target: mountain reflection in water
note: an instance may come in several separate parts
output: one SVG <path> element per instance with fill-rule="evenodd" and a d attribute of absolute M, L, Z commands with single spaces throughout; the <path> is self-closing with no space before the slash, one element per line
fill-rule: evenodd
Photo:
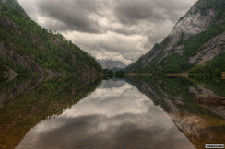
<path fill-rule="evenodd" d="M 110 81 L 105 81 L 89 96 L 83 99 L 71 108 L 67 109 L 60 115 L 49 120 L 43 121 L 36 126 L 27 134 L 22 142 L 18 145 L 17 149 L 31 148 L 34 149 L 59 149 L 63 148 L 96 149 L 102 148 L 106 149 L 127 148 L 155 148 L 162 149 L 168 146 L 174 149 L 184 148 L 188 149 L 195 148 L 188 140 L 176 127 L 168 115 L 159 106 L 155 106 L 151 100 L 142 94 L 134 87 L 123 81 L 118 81 L 108 80 Z"/>
<path fill-rule="evenodd" d="M 49 107 L 53 106 L 59 112 L 50 112 L 44 108 L 46 116 L 51 117 L 36 120 L 36 126 L 30 125 L 29 130 L 17 146 L 16 149 L 78 149 L 135 149 L 163 149 L 167 148 L 180 149 L 202 149 L 206 143 L 225 143 L 225 108 L 222 106 L 211 106 L 198 103 L 194 100 L 196 96 L 210 95 L 216 97 L 225 97 L 223 90 L 225 86 L 221 80 L 206 81 L 200 79 L 166 78 L 154 79 L 151 77 L 130 77 L 132 78 L 103 80 L 99 86 L 94 90 L 99 83 L 86 83 L 87 87 L 79 85 L 85 83 L 74 83 L 77 81 L 65 80 L 53 80 L 46 84 L 39 85 L 32 91 L 37 93 L 30 95 L 27 93 L 10 104 L 3 104 L 2 109 L 12 108 L 14 104 L 18 104 L 18 99 L 30 98 L 37 94 L 43 95 L 38 98 L 38 101 L 44 97 L 43 102 L 37 102 L 36 106 L 44 107 L 45 103 Z M 43 86 L 55 86 L 50 83 L 57 84 L 57 87 L 52 87 L 51 92 L 48 96 L 42 96 L 50 90 L 43 91 Z M 30 117 L 25 115 L 25 119 L 29 121 Z M 32 115 L 40 115 L 30 109 L 30 111 L 36 113 Z M 22 123 L 26 125 L 27 121 Z M 219 84 L 214 82 L 220 82 Z"/>

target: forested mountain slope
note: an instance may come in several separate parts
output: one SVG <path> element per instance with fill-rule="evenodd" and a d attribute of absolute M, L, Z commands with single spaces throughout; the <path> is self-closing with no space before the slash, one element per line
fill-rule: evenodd
<path fill-rule="evenodd" d="M 225 0 L 199 0 L 176 24 L 173 29 L 169 36 L 165 38 L 162 42 L 155 44 L 152 50 L 140 58 L 138 60 L 135 64 L 130 65 L 126 70 L 129 72 L 146 73 L 155 73 L 159 74 L 187 72 L 192 73 L 219 74 L 225 71 L 225 4 Z"/>
<path fill-rule="evenodd" d="M 23 9 L 16 0 L 0 0 L 0 72 L 1 76 L 13 75 L 22 74 L 51 75 L 58 75 L 73 74 L 85 76 L 96 76 L 100 74 L 101 68 L 100 64 L 97 63 L 94 58 L 87 53 L 81 50 L 75 45 L 70 41 L 65 40 L 63 36 L 59 34 L 56 34 L 41 27 L 36 23 L 30 19 Z"/>

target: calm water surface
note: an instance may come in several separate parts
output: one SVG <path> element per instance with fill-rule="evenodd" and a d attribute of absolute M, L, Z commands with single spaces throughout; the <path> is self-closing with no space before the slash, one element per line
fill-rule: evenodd
<path fill-rule="evenodd" d="M 73 148 L 82 149 L 98 149 L 136 148 L 152 148 L 164 149 L 166 146 L 174 149 L 193 149 L 194 147 L 181 131 L 179 131 L 172 121 L 169 115 L 165 112 L 160 107 L 155 105 L 150 99 L 138 91 L 135 87 L 130 85 L 124 81 L 117 81 L 109 80 L 107 81 L 103 81 L 101 85 L 89 96 L 79 101 L 77 104 L 66 110 L 60 115 L 41 122 L 31 129 L 17 147 L 17 149 L 22 149 L 26 148 L 35 149 L 75 149 Z"/>
<path fill-rule="evenodd" d="M 194 100 L 196 96 L 209 95 L 219 97 L 225 96 L 223 90 L 225 86 L 208 82 L 198 82 L 180 78 L 168 78 L 157 80 L 150 78 L 128 78 L 126 79 L 112 79 L 100 81 L 92 83 L 88 82 L 73 81 L 66 79 L 51 80 L 35 86 L 33 84 L 39 84 L 37 80 L 18 82 L 8 86 L 5 90 L 2 87 L 1 97 L 4 98 L 3 103 L 0 108 L 1 119 L 0 130 L 2 132 L 0 146 L 4 149 L 16 148 L 17 149 L 121 149 L 165 149 L 169 148 L 174 149 L 202 149 L 206 143 L 225 143 L 225 110 L 224 106 L 207 105 L 198 103 Z M 11 95 L 9 99 L 4 99 Z M 31 89 L 30 85 L 34 86 Z"/>

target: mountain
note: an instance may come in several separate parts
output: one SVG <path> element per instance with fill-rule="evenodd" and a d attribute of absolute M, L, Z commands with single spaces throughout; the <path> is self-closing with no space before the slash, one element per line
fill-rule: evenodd
<path fill-rule="evenodd" d="M 98 60 L 98 61 L 102 66 L 104 69 L 112 69 L 110 70 L 115 69 L 122 69 L 126 67 L 126 65 L 122 62 L 118 61 L 106 60 Z"/>
<path fill-rule="evenodd" d="M 92 56 L 78 48 L 77 46 L 70 41 L 65 40 L 65 39 L 62 35 L 53 33 L 52 31 L 43 28 L 33 21 L 30 18 L 16 0 L 0 0 L 0 72 L 1 76 L 5 76 L 23 74 L 33 74 L 31 75 L 50 76 L 71 74 L 78 75 L 84 77 L 94 77 L 99 75 L 101 71 L 101 67 Z"/>
<path fill-rule="evenodd" d="M 143 56 L 139 58 L 137 62 L 125 69 L 129 72 L 146 73 L 155 73 L 159 74 L 187 72 L 192 73 L 217 74 L 225 71 L 225 4 L 225 0 L 198 0 L 195 4 L 185 15 L 184 17 L 181 17 L 174 27 L 171 33 L 164 40 L 159 43 L 156 43 L 152 49 L 147 53 Z"/>

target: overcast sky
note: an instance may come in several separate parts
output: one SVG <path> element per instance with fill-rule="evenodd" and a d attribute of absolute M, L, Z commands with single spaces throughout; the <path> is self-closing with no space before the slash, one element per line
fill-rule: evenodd
<path fill-rule="evenodd" d="M 176 22 L 197 0 L 62 0 L 18 0 L 19 2 L 26 11 L 30 17 L 43 27 L 62 33 L 67 39 L 72 41 L 84 50 L 89 52 L 99 60 L 108 60 L 121 61 L 127 64 L 135 61 L 139 57 L 147 52 L 151 49 L 155 42 L 158 42 L 168 35 Z"/>

